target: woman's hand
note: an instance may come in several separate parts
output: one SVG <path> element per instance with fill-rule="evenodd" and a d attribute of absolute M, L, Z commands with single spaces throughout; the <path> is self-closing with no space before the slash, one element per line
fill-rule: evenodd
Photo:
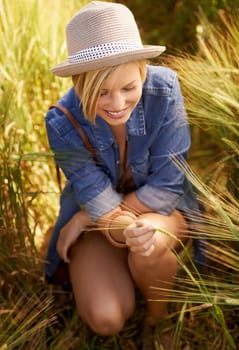
<path fill-rule="evenodd" d="M 137 220 L 132 224 L 127 227 L 123 232 L 124 235 L 126 239 L 126 243 L 130 251 L 134 252 L 133 253 L 145 256 L 149 256 L 153 251 L 154 250 L 155 236 L 156 230 L 154 225 L 150 223 L 150 221 L 146 219 L 140 219 L 138 220 Z"/>
<path fill-rule="evenodd" d="M 89 226 L 93 224 L 89 215 L 86 211 L 82 210 L 81 210 L 73 216 L 69 222 L 61 229 L 57 242 L 56 247 L 56 249 L 58 253 L 64 262 L 68 263 L 70 262 L 69 255 L 69 250 L 71 246 L 75 243 L 80 236 L 86 229 Z"/>

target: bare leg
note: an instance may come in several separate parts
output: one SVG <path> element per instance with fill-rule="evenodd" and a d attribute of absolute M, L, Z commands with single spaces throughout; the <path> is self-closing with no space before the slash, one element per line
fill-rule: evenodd
<path fill-rule="evenodd" d="M 139 287 L 147 302 L 148 320 L 153 324 L 155 320 L 162 318 L 167 314 L 167 307 L 169 296 L 169 290 L 172 290 L 175 275 L 177 271 L 178 267 L 177 259 L 171 249 L 176 247 L 178 243 L 177 240 L 162 233 L 159 233 L 154 252 L 149 256 L 141 256 L 131 252 L 129 255 L 129 266 L 133 277 L 138 287 Z M 178 211 L 174 211 L 170 216 L 165 216 L 155 213 L 148 213 L 141 216 L 142 218 L 146 218 L 153 223 L 162 228 L 162 229 L 171 233 L 180 239 L 186 229 L 186 222 L 182 215 Z M 157 289 L 150 287 L 156 287 Z"/>
<path fill-rule="evenodd" d="M 71 258 L 69 267 L 72 286 L 77 307 L 80 317 L 91 327 L 93 331 L 102 335 L 110 335 L 118 333 L 123 327 L 126 320 L 132 315 L 135 305 L 135 287 L 127 263 L 128 250 L 113 247 L 99 232 L 91 232 L 81 237 L 71 250 Z"/>

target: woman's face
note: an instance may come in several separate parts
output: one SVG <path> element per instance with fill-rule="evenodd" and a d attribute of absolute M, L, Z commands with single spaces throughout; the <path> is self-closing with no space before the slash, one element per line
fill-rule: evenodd
<path fill-rule="evenodd" d="M 97 102 L 96 109 L 97 114 L 103 119 L 111 126 L 119 125 L 127 122 L 133 110 L 137 104 L 141 96 L 142 92 L 142 82 L 139 67 L 135 62 L 121 65 L 104 81 L 100 90 L 100 94 Z"/>

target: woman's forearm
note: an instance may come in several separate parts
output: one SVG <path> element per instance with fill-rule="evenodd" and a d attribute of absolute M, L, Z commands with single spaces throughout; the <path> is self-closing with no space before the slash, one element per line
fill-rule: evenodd
<path fill-rule="evenodd" d="M 122 204 L 121 203 L 121 207 L 123 210 L 127 210 L 130 211 L 136 215 L 144 214 L 145 213 L 152 212 L 152 209 L 148 207 L 139 200 L 135 192 L 132 192 L 124 196 L 124 200 Z"/>

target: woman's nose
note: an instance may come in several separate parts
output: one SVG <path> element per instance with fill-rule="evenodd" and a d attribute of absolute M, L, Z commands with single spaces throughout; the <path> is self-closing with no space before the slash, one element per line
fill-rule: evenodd
<path fill-rule="evenodd" d="M 118 111 L 124 108 L 125 104 L 125 100 L 124 96 L 120 93 L 116 93 L 111 95 L 111 99 L 110 103 L 111 105 L 111 109 L 115 111 Z"/>

